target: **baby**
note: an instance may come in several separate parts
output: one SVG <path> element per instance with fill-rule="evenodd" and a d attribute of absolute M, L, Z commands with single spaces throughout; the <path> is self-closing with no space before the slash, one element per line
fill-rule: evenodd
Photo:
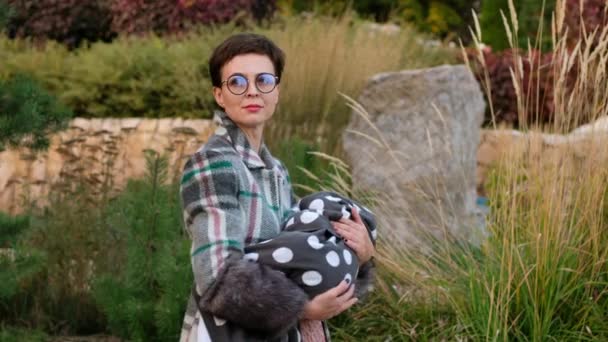
<path fill-rule="evenodd" d="M 299 210 L 282 224 L 280 233 L 277 237 L 246 247 L 244 258 L 264 264 L 284 272 L 287 276 L 304 289 L 311 298 L 336 286 L 344 279 L 350 284 L 357 276 L 359 266 L 356 254 L 334 230 L 331 221 L 337 221 L 343 218 L 350 219 L 353 208 L 357 208 L 362 220 L 367 228 L 371 240 L 375 244 L 377 234 L 375 218 L 370 210 L 352 200 L 331 192 L 318 192 L 302 198 L 298 205 Z"/>

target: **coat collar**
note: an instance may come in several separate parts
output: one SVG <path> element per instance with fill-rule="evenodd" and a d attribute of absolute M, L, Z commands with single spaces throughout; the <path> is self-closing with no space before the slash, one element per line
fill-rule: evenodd
<path fill-rule="evenodd" d="M 244 133 L 228 116 L 224 111 L 214 111 L 214 121 L 219 125 L 214 133 L 224 138 L 231 142 L 231 143 L 249 169 L 264 168 L 271 169 L 275 168 L 275 163 L 273 158 L 263 141 L 261 145 L 259 154 L 253 149 Z"/>

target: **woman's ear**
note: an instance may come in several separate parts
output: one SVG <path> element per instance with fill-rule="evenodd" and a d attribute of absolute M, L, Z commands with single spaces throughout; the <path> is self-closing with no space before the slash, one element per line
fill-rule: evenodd
<path fill-rule="evenodd" d="M 222 93 L 221 88 L 217 87 L 213 87 L 213 95 L 217 104 L 221 107 L 224 108 L 223 94 Z"/>

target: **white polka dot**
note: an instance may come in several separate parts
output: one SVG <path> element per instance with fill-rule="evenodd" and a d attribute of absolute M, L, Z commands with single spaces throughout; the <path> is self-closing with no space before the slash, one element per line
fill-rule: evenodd
<path fill-rule="evenodd" d="M 335 235 L 334 237 L 333 235 L 332 237 L 327 240 L 335 245 L 337 244 L 336 239 Z"/>
<path fill-rule="evenodd" d="M 319 214 L 315 212 L 308 211 L 301 213 L 300 219 L 302 223 L 307 224 L 311 223 L 319 217 Z"/>
<path fill-rule="evenodd" d="M 312 235 L 308 237 L 307 241 L 310 246 L 314 249 L 319 249 L 323 248 L 323 244 L 321 244 L 317 236 L 313 235 Z"/>
<path fill-rule="evenodd" d="M 331 201 L 336 202 L 337 202 L 341 201 L 341 198 L 336 197 L 329 195 L 324 197 L 329 200 Z"/>
<path fill-rule="evenodd" d="M 226 322 L 226 320 L 215 316 L 213 316 L 216 326 L 223 326 Z"/>
<path fill-rule="evenodd" d="M 324 203 L 322 199 L 316 199 L 312 201 L 309 206 L 309 209 L 317 211 L 318 213 L 322 213 L 322 212 L 324 208 Z"/>
<path fill-rule="evenodd" d="M 244 255 L 243 259 L 251 261 L 257 261 L 259 257 L 259 254 L 254 252 L 253 253 L 249 253 Z"/>
<path fill-rule="evenodd" d="M 326 259 L 329 265 L 333 267 L 338 267 L 340 263 L 340 259 L 338 254 L 334 251 L 330 251 L 330 252 L 326 254 Z"/>
<path fill-rule="evenodd" d="M 220 135 L 225 135 L 227 132 L 226 128 L 222 126 L 218 127 L 215 131 L 215 134 Z"/>
<path fill-rule="evenodd" d="M 292 216 L 291 220 L 290 218 L 286 224 L 285 228 L 286 228 L 292 225 L 293 223 L 294 225 L 294 219 Z"/>
<path fill-rule="evenodd" d="M 347 283 L 350 284 L 352 281 L 352 277 L 350 273 L 347 273 L 344 278 L 344 281 L 345 279 Z"/>
<path fill-rule="evenodd" d="M 306 271 L 302 276 L 302 280 L 305 285 L 311 286 L 315 286 L 321 283 L 323 279 L 322 280 L 322 276 L 319 272 L 315 271 Z"/>
<path fill-rule="evenodd" d="M 378 239 L 377 238 L 377 229 L 374 229 L 371 233 L 374 240 Z"/>
<path fill-rule="evenodd" d="M 345 262 L 349 265 L 353 264 L 352 263 L 352 255 L 348 250 L 344 249 L 343 251 L 343 255 Z"/>
<path fill-rule="evenodd" d="M 290 262 L 293 258 L 293 253 L 290 248 L 282 247 L 275 250 L 272 254 L 272 256 L 275 261 L 279 263 L 285 263 Z"/>
<path fill-rule="evenodd" d="M 343 206 L 342 209 L 342 218 L 347 219 L 349 219 L 351 215 L 349 211 Z"/>

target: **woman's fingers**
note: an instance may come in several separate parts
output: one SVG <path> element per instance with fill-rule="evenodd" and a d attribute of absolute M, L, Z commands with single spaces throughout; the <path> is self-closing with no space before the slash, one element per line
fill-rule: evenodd
<path fill-rule="evenodd" d="M 358 252 L 360 245 L 357 241 L 348 239 L 345 242 L 346 245 L 354 251 L 359 257 L 360 252 Z"/>
<path fill-rule="evenodd" d="M 359 211 L 356 207 L 353 207 L 352 210 L 352 215 L 353 219 L 356 223 L 363 224 L 363 222 L 360 216 Z"/>
<path fill-rule="evenodd" d="M 347 291 L 338 297 L 339 300 L 344 302 L 350 299 L 354 294 L 354 285 L 350 285 Z M 343 282 L 345 282 L 344 280 Z"/>
<path fill-rule="evenodd" d="M 349 289 L 349 284 L 345 281 L 343 281 L 335 287 L 331 289 L 326 292 L 329 296 L 334 297 L 334 298 L 339 297 L 346 293 Z"/>
<path fill-rule="evenodd" d="M 337 233 L 340 234 L 341 237 L 346 240 L 357 240 L 357 236 L 355 233 L 348 231 L 340 229 L 336 229 Z"/>
<path fill-rule="evenodd" d="M 337 300 L 338 308 L 337 306 L 335 313 L 334 311 L 334 316 L 337 315 L 346 310 L 356 303 L 358 299 L 354 296 L 355 285 L 350 285 L 350 287 L 347 292 L 338 297 Z"/>
<path fill-rule="evenodd" d="M 332 225 L 341 229 L 347 230 L 351 230 L 355 228 L 350 224 L 355 222 L 353 222 L 353 221 L 341 219 L 340 221 L 336 221 L 332 222 Z"/>

